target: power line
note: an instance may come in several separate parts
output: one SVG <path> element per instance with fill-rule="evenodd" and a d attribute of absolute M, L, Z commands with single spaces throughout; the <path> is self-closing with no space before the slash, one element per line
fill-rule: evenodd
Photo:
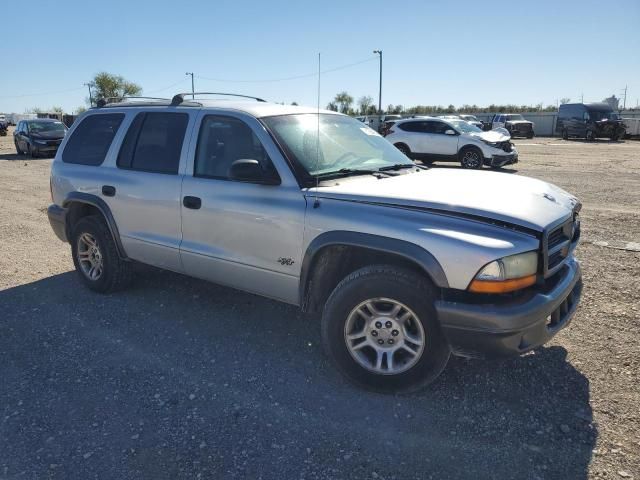
<path fill-rule="evenodd" d="M 186 79 L 181 79 L 181 80 L 166 87 L 149 91 L 145 91 L 145 93 L 155 93 L 167 90 L 185 82 L 188 79 L 184 78 Z"/>
<path fill-rule="evenodd" d="M 198 75 L 195 76 L 200 79 L 219 82 L 240 83 L 272 83 L 319 76 L 317 74 L 324 74 L 333 72 L 376 60 L 379 58 L 375 56 L 366 59 L 336 67 L 319 72 L 310 73 L 306 74 L 287 77 L 272 79 L 253 80 L 241 79 L 226 79 L 206 77 Z"/>
<path fill-rule="evenodd" d="M 7 99 L 16 98 L 21 98 L 35 96 L 43 96 L 56 94 L 63 93 L 71 92 L 75 91 L 84 90 L 84 86 L 81 87 L 64 90 L 29 94 L 16 95 L 4 96 L 0 96 L 0 98 L 9 98 Z"/>

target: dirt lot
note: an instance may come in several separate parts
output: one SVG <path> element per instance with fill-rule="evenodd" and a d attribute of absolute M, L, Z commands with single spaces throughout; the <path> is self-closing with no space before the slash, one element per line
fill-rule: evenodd
<path fill-rule="evenodd" d="M 585 294 L 573 324 L 545 347 L 525 357 L 498 361 L 452 360 L 440 379 L 425 393 L 399 397 L 370 394 L 349 386 L 328 365 L 320 348 L 317 319 L 303 316 L 293 307 L 171 273 L 142 269 L 132 290 L 104 297 L 83 289 L 73 270 L 68 246 L 56 240 L 47 222 L 49 160 L 17 157 L 10 136 L 0 139 L 0 479 L 137 478 L 328 478 L 411 479 L 434 478 L 631 478 L 640 479 L 640 289 L 640 252 L 631 251 L 640 240 L 640 142 L 596 143 L 542 139 L 518 141 L 522 163 L 506 170 L 551 181 L 578 195 L 583 202 L 583 242 L 577 253 L 584 267 Z"/>

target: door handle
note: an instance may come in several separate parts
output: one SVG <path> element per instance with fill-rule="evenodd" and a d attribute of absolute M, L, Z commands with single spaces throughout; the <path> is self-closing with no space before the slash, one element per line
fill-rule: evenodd
<path fill-rule="evenodd" d="M 107 185 L 103 185 L 102 188 L 102 194 L 106 196 L 112 197 L 115 196 L 116 192 L 116 188 L 113 186 Z"/>
<path fill-rule="evenodd" d="M 192 209 L 200 209 L 201 207 L 201 200 L 199 197 L 189 196 L 185 196 L 183 199 L 183 203 L 184 207 Z"/>

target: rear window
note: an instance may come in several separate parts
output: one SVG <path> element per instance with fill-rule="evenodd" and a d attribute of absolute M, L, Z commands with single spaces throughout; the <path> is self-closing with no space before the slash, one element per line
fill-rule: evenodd
<path fill-rule="evenodd" d="M 86 117 L 74 131 L 67 143 L 62 155 L 63 162 L 68 163 L 95 166 L 101 165 L 103 162 L 114 137 L 117 132 L 124 117 L 124 114 L 98 114 Z"/>
<path fill-rule="evenodd" d="M 184 113 L 170 113 L 146 112 L 137 115 L 128 131 L 118 156 L 117 165 L 121 168 L 137 170 L 154 173 L 177 174 L 184 137 L 188 121 L 188 115 Z"/>

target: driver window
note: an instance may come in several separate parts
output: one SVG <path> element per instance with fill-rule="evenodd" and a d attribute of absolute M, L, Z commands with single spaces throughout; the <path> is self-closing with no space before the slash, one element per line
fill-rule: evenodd
<path fill-rule="evenodd" d="M 229 172 L 232 165 L 236 160 L 245 159 L 257 160 L 265 173 L 265 177 L 272 177 L 277 176 L 276 170 L 259 140 L 247 124 L 237 118 L 214 115 L 204 117 L 200 129 L 196 153 L 196 159 L 194 169 L 194 176 L 230 180 Z"/>
<path fill-rule="evenodd" d="M 444 132 L 448 129 L 452 129 L 448 125 L 443 122 L 435 121 L 430 121 L 425 123 L 427 123 L 427 130 L 429 133 L 438 134 L 444 134 Z"/>

